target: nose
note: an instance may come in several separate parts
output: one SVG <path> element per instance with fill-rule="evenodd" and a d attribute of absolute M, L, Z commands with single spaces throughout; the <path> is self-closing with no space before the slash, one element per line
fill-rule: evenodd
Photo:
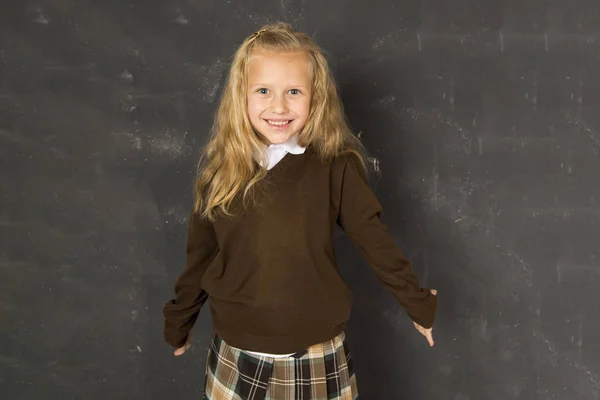
<path fill-rule="evenodd" d="M 288 112 L 288 109 L 287 102 L 284 95 L 275 95 L 272 100 L 271 107 L 273 112 L 279 114 L 284 114 Z"/>

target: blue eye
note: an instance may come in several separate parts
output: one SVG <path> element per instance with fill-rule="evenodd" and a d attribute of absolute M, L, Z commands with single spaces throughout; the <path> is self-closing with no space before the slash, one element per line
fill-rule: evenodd
<path fill-rule="evenodd" d="M 290 93 L 295 95 L 297 94 L 300 94 L 300 91 L 297 89 L 292 89 L 289 91 L 294 93 Z"/>
<path fill-rule="evenodd" d="M 257 90 L 258 93 L 263 94 L 267 94 L 268 90 L 269 89 L 263 88 L 261 88 Z"/>

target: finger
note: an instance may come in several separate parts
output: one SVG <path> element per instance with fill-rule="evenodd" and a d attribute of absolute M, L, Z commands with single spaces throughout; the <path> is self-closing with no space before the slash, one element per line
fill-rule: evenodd
<path fill-rule="evenodd" d="M 430 332 L 428 332 L 425 335 L 425 339 L 426 337 L 428 344 L 429 342 L 429 347 L 433 347 L 433 337 Z"/>
<path fill-rule="evenodd" d="M 187 348 L 187 344 L 175 350 L 174 355 L 176 356 L 180 356 L 185 353 L 188 347 Z"/>
<path fill-rule="evenodd" d="M 191 345 L 191 343 L 187 342 L 185 345 L 175 350 L 174 354 L 175 356 L 179 356 L 183 354 L 188 350 Z"/>
<path fill-rule="evenodd" d="M 437 296 L 437 291 L 436 289 L 433 289 L 429 291 L 432 293 L 430 294 L 434 294 L 432 295 Z"/>
<path fill-rule="evenodd" d="M 426 333 L 426 337 L 429 343 L 430 347 L 432 347 L 434 346 L 434 342 L 431 330 Z"/>

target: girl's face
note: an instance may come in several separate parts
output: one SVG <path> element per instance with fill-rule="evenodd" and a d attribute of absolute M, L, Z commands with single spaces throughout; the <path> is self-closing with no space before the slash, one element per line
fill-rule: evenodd
<path fill-rule="evenodd" d="M 248 87 L 247 102 L 249 118 L 255 130 L 261 134 L 272 144 L 278 144 L 286 142 L 290 137 L 300 132 L 306 123 L 310 111 L 311 91 L 312 84 L 309 72 L 309 58 L 305 52 L 299 52 L 278 54 L 260 49 L 255 49 L 252 54 L 248 66 Z"/>

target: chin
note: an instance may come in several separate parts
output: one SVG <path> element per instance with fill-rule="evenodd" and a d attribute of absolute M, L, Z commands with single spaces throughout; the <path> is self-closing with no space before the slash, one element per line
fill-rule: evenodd
<path fill-rule="evenodd" d="M 271 144 L 281 144 L 287 142 L 293 135 L 293 133 L 287 134 L 288 133 L 275 134 L 271 133 L 267 134 L 265 134 L 261 132 L 261 135 Z"/>
<path fill-rule="evenodd" d="M 269 142 L 272 144 L 281 144 L 287 142 L 292 135 L 290 135 L 284 138 L 279 137 L 275 138 L 268 138 Z"/>

